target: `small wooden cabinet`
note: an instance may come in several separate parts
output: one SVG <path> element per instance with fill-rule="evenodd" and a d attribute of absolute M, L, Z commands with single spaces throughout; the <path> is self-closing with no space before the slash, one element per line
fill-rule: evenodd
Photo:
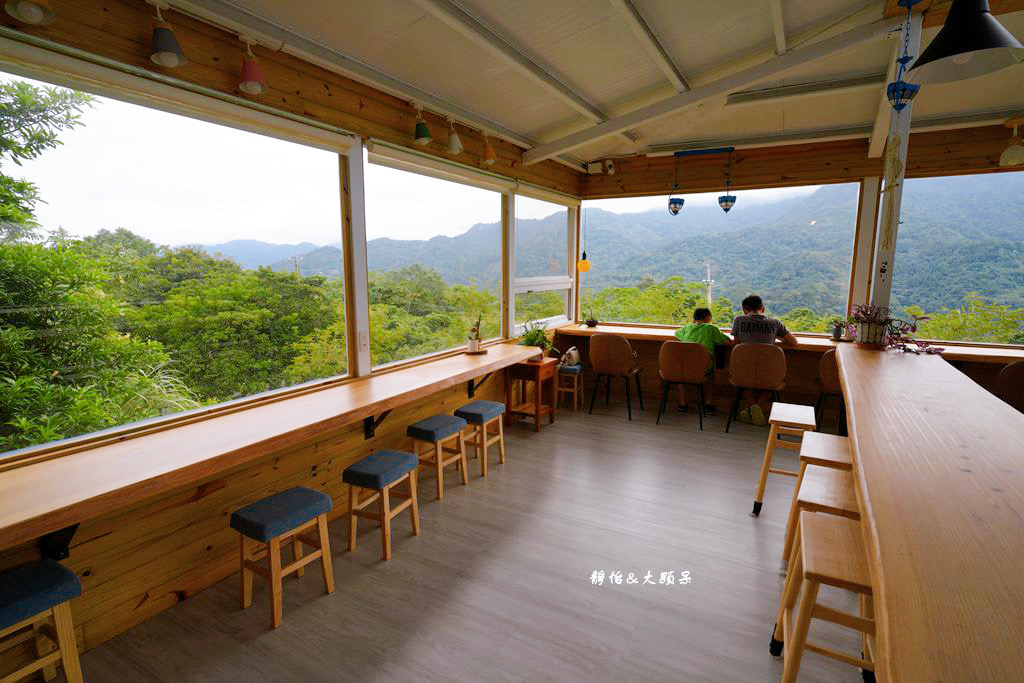
<path fill-rule="evenodd" d="M 543 416 L 548 415 L 551 423 L 555 421 L 557 399 L 556 388 L 556 377 L 558 360 L 554 358 L 544 358 L 539 361 L 523 361 L 508 367 L 506 376 L 507 406 L 506 420 L 510 425 L 517 417 L 528 416 L 533 418 L 535 431 L 540 431 Z M 534 382 L 534 394 L 532 400 L 527 400 L 527 382 Z M 515 389 L 518 384 L 519 389 L 517 402 Z M 545 397 L 545 386 L 549 391 Z"/>

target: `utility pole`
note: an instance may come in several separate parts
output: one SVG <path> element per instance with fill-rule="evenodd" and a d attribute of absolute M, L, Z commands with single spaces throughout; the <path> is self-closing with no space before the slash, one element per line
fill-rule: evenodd
<path fill-rule="evenodd" d="M 712 306 L 712 286 L 714 281 L 711 277 L 711 267 L 709 262 L 705 262 L 705 279 L 702 281 L 705 286 L 706 292 L 707 307 L 710 309 Z"/>

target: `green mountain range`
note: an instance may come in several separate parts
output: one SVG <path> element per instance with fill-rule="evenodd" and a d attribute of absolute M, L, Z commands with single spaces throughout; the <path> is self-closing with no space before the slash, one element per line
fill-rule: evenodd
<path fill-rule="evenodd" d="M 714 293 L 737 301 L 750 292 L 760 293 L 777 313 L 805 306 L 821 312 L 845 308 L 856 214 L 857 185 L 827 185 L 806 196 L 769 203 L 746 202 L 741 191 L 736 206 L 727 215 L 717 207 L 688 206 L 676 217 L 661 209 L 621 215 L 593 207 L 585 211 L 583 240 L 593 267 L 582 284 L 594 292 L 609 287 L 638 287 L 677 275 L 694 282 L 704 280 L 704 262 L 711 263 Z M 914 305 L 930 310 L 959 305 L 970 291 L 1003 303 L 1024 307 L 1024 172 L 910 180 L 905 188 L 894 276 L 894 302 L 898 307 Z M 416 240 L 373 239 L 367 244 L 370 270 L 392 270 L 419 263 L 437 270 L 448 283 L 470 283 L 494 289 L 500 278 L 500 224 L 478 224 L 458 236 Z M 299 269 L 305 275 L 341 276 L 339 245 L 273 245 L 248 240 L 204 247 L 211 253 L 220 253 L 249 268 L 265 265 L 280 271 Z M 565 272 L 565 212 L 543 218 L 518 221 L 516 271 L 521 277 Z"/>

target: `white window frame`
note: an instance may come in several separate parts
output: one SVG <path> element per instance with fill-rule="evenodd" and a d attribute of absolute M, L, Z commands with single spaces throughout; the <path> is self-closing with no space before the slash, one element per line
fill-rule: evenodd
<path fill-rule="evenodd" d="M 565 306 L 562 313 L 535 321 L 550 327 L 565 324 L 575 319 L 575 302 L 577 246 L 576 221 L 581 204 L 581 199 L 526 183 L 518 182 L 515 191 L 511 196 L 510 236 L 508 272 L 512 275 L 512 279 L 506 314 L 506 323 L 510 338 L 522 335 L 525 329 L 525 323 L 517 323 L 515 309 L 516 295 L 532 292 L 549 291 L 563 291 L 565 295 Z M 515 209 L 517 196 L 523 196 L 567 207 L 566 233 L 567 245 L 566 272 L 560 275 L 533 277 L 516 277 L 516 258 L 515 247 L 517 224 L 517 215 Z"/>

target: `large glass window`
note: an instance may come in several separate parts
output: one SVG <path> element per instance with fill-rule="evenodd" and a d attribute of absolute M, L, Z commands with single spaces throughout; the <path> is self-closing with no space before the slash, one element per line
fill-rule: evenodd
<path fill-rule="evenodd" d="M 749 293 L 763 297 L 768 314 L 782 319 L 793 331 L 825 333 L 829 319 L 846 313 L 858 194 L 857 184 L 736 192 L 739 200 L 727 214 L 718 205 L 718 193 L 686 195 L 684 209 L 675 217 L 668 212 L 666 197 L 596 200 L 584 202 L 582 241 L 593 269 L 581 276 L 581 319 L 594 316 L 598 321 L 679 325 L 692 320 L 693 308 L 711 306 L 715 323 L 726 327 L 741 310 L 740 302 Z"/>
<path fill-rule="evenodd" d="M 0 79 L 0 452 L 344 373 L 346 369 L 338 154 L 147 108 L 7 76 Z"/>
<path fill-rule="evenodd" d="M 1024 344 L 1024 172 L 1004 173 L 906 180 L 904 188 L 893 273 L 892 307 L 898 316 L 927 315 L 930 319 L 921 324 L 917 337 L 942 340 Z"/>
<path fill-rule="evenodd" d="M 366 203 L 372 364 L 376 366 L 465 345 L 471 329 L 480 321 L 482 339 L 500 337 L 502 259 L 501 196 L 496 192 L 370 163 L 366 173 Z"/>

